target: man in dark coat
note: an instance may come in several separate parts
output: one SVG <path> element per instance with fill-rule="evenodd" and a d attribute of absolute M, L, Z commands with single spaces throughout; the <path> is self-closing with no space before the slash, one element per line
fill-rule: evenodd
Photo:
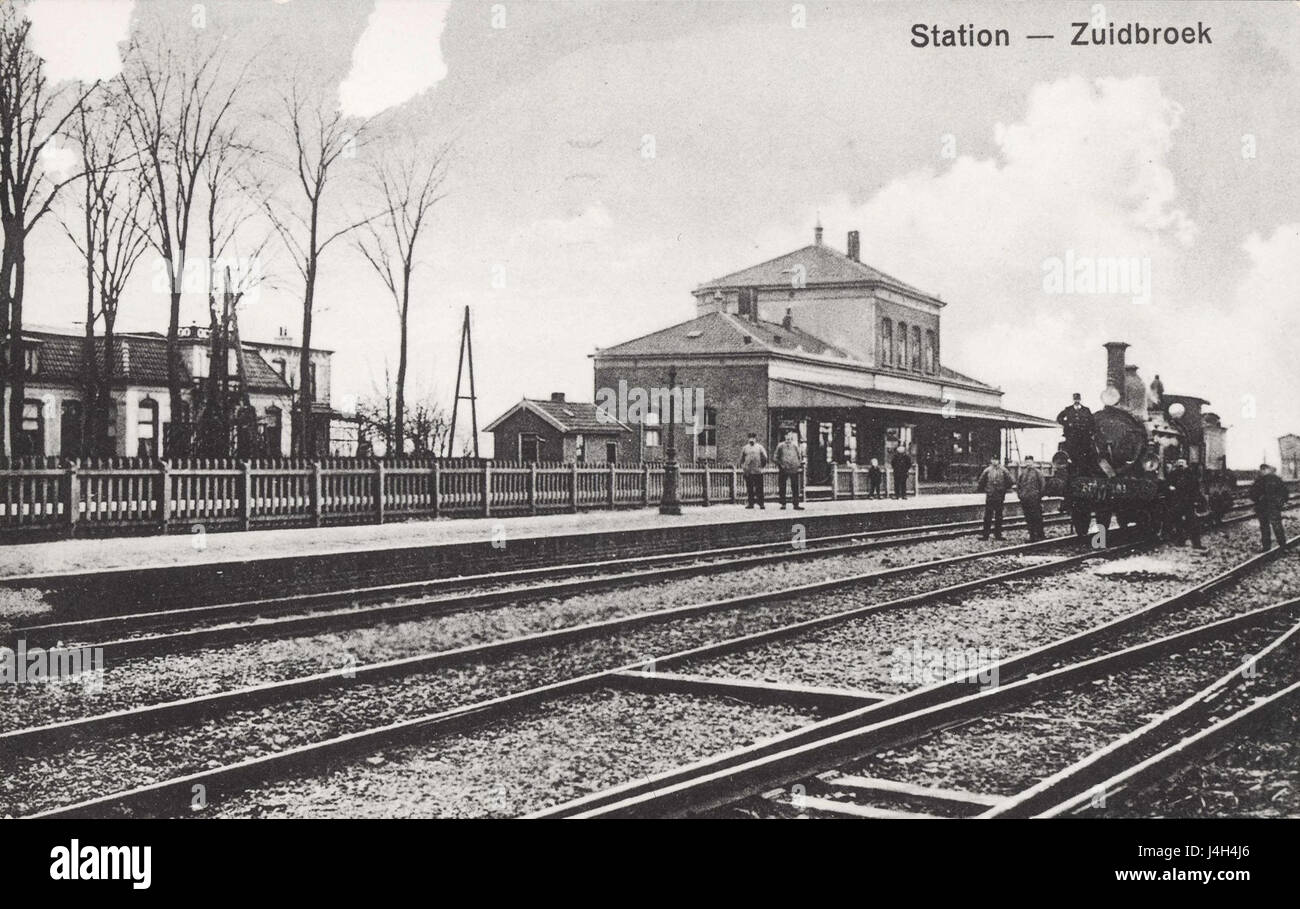
<path fill-rule="evenodd" d="M 1175 543 L 1182 545 L 1190 534 L 1194 549 L 1204 549 L 1200 532 L 1200 522 L 1196 510 L 1203 498 L 1197 478 L 1184 459 L 1177 459 L 1166 480 L 1166 488 Z"/>
<path fill-rule="evenodd" d="M 1095 419 L 1090 409 L 1082 405 L 1080 393 L 1074 393 L 1072 404 L 1059 413 L 1056 421 L 1064 427 L 1065 449 L 1074 464 L 1079 466 L 1090 465 L 1093 459 L 1093 440 L 1096 429 Z"/>
<path fill-rule="evenodd" d="M 1271 535 L 1276 535 L 1279 548 L 1285 545 L 1286 537 L 1282 519 L 1282 510 L 1289 496 L 1289 492 L 1284 482 L 1269 464 L 1260 464 L 1259 473 L 1249 490 L 1248 495 L 1255 505 L 1255 509 L 1260 522 L 1263 551 L 1267 551 L 1271 546 Z"/>
<path fill-rule="evenodd" d="M 984 492 L 986 498 L 981 539 L 987 541 L 992 523 L 995 540 L 1002 540 L 1002 526 L 1005 494 L 1016 484 L 1008 470 L 1002 467 L 998 458 L 994 456 L 978 479 L 977 486 L 978 491 Z"/>
<path fill-rule="evenodd" d="M 905 448 L 900 445 L 893 456 L 890 464 L 893 473 L 894 489 L 894 498 L 903 499 L 907 497 L 907 488 L 908 478 L 912 465 L 912 461 Z"/>
<path fill-rule="evenodd" d="M 882 497 L 882 486 L 883 472 L 880 467 L 878 459 L 872 458 L 868 469 L 869 487 L 869 498 L 877 498 Z"/>
<path fill-rule="evenodd" d="M 1032 456 L 1027 455 L 1020 469 L 1016 482 L 1016 491 L 1028 529 L 1029 538 L 1031 542 L 1044 539 L 1042 503 L 1042 498 L 1045 482 Z"/>

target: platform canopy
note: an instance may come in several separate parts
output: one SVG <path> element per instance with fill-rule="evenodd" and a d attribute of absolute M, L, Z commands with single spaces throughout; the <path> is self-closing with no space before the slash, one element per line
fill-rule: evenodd
<path fill-rule="evenodd" d="M 1060 428 L 1055 421 L 997 407 L 950 401 L 906 393 L 785 379 L 772 379 L 769 383 L 769 406 L 775 408 L 862 408 L 938 415 L 990 422 L 1018 428 Z"/>

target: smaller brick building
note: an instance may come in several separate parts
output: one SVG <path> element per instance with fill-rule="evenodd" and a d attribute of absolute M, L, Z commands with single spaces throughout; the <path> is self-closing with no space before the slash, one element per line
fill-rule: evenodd
<path fill-rule="evenodd" d="M 635 460 L 637 456 L 634 432 L 630 427 L 598 409 L 594 403 L 566 401 L 564 393 L 553 393 L 548 400 L 523 399 L 484 428 L 494 434 L 494 457 L 500 460 L 530 462 L 602 463 Z"/>

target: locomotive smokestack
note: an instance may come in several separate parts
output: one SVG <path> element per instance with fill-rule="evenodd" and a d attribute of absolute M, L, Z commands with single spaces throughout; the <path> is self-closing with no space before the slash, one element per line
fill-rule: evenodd
<path fill-rule="evenodd" d="M 1129 346 L 1126 342 L 1112 341 L 1104 345 L 1107 351 L 1107 359 L 1106 382 L 1107 386 L 1115 388 L 1121 396 L 1117 406 L 1123 407 L 1127 406 L 1125 390 L 1125 350 Z"/>

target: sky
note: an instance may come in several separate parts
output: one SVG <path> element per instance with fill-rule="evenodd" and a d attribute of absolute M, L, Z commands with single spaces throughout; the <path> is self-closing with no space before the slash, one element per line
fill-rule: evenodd
<path fill-rule="evenodd" d="M 410 389 L 451 403 L 462 307 L 471 306 L 480 427 L 518 399 L 558 392 L 592 399 L 592 351 L 692 317 L 696 284 L 808 244 L 819 217 L 829 244 L 843 250 L 847 230 L 862 231 L 862 260 L 942 298 L 944 363 L 1006 390 L 1005 407 L 1051 417 L 1076 390 L 1095 403 L 1104 383 L 1104 341 L 1123 340 L 1148 381 L 1158 372 L 1168 392 L 1206 397 L 1228 427 L 1229 464 L 1243 468 L 1276 456 L 1276 436 L 1300 430 L 1300 169 L 1293 164 L 1300 141 L 1300 4 L 1028 3 L 441 3 L 428 0 L 154 0 L 32 0 L 33 39 L 55 78 L 110 78 L 118 69 L 123 39 L 161 30 L 178 42 L 219 43 L 232 69 L 249 66 L 236 113 L 242 126 L 271 143 L 275 95 L 296 76 L 352 117 L 374 117 L 374 141 L 345 163 L 325 202 L 325 220 L 339 226 L 374 205 L 365 182 L 367 157 L 396 140 L 430 149 L 453 142 L 447 185 L 415 274 Z M 383 286 L 354 248 L 336 243 L 323 260 L 313 343 L 335 350 L 334 399 L 344 406 L 372 392 L 396 366 L 397 318 Z M 74 252 L 57 221 L 49 218 L 30 240 L 28 322 L 75 328 L 84 287 Z M 302 290 L 290 260 L 272 245 L 264 260 L 265 285 L 240 311 L 244 336 L 270 338 L 282 324 L 298 335 Z M 1116 24 L 1209 25 L 1213 44 L 1190 47 L 1071 47 L 1069 23 L 1097 15 Z M 1150 269 L 1150 294 L 1055 292 L 1044 281 L 1054 263 L 1110 257 L 1136 260 Z M 913 23 L 1008 28 L 1013 43 L 1005 48 L 914 48 Z M 145 257 L 120 313 L 122 328 L 165 331 L 167 300 L 150 285 L 158 263 Z M 203 296 L 184 302 L 183 321 L 207 321 Z"/>

